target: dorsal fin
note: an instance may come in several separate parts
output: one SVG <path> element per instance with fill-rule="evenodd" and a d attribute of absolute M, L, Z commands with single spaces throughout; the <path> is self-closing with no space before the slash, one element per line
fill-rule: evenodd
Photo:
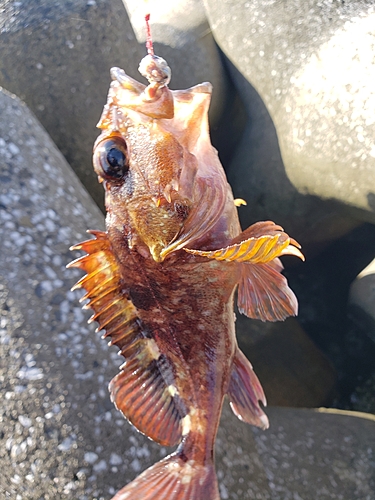
<path fill-rule="evenodd" d="M 110 344 L 118 346 L 126 361 L 120 368 L 120 373 L 114 377 L 109 386 L 112 402 L 137 429 L 155 441 L 166 446 L 176 445 L 181 439 L 181 418 L 185 416 L 181 412 L 181 406 L 173 388 L 173 375 L 168 359 L 160 353 L 155 341 L 145 329 L 140 319 L 136 308 L 131 301 L 122 283 L 119 265 L 112 251 L 107 233 L 99 231 L 89 231 L 96 237 L 73 246 L 71 250 L 83 250 L 88 254 L 70 263 L 67 267 L 77 267 L 88 273 L 71 289 L 84 288 L 87 292 L 80 301 L 89 300 L 83 307 L 93 309 L 94 313 L 89 321 L 97 321 L 99 325 L 97 331 L 105 329 L 104 337 L 111 337 Z"/>

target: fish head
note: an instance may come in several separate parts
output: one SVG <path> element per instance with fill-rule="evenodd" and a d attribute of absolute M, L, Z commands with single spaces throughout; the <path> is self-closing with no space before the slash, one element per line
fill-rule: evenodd
<path fill-rule="evenodd" d="M 98 126 L 102 131 L 94 146 L 94 168 L 105 189 L 107 216 L 107 223 L 116 225 L 120 228 L 127 228 L 128 241 L 144 253 L 148 251 L 150 256 L 157 262 L 164 260 L 169 254 L 185 246 L 203 235 L 217 219 L 226 197 L 227 182 L 216 152 L 210 144 L 207 115 L 212 89 L 211 83 L 204 83 L 186 90 L 171 91 L 168 87 L 170 71 L 164 59 L 149 55 L 141 61 L 140 70 L 149 80 L 148 86 L 136 81 L 119 68 L 111 68 L 112 79 L 108 99 Z"/>

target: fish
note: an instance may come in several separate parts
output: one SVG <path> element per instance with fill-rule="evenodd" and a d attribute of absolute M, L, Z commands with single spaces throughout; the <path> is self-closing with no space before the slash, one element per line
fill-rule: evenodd
<path fill-rule="evenodd" d="M 93 167 L 105 191 L 106 231 L 90 230 L 91 238 L 71 247 L 85 254 L 69 264 L 86 272 L 72 289 L 85 288 L 84 308 L 94 310 L 90 321 L 98 322 L 98 328 L 126 360 L 109 385 L 111 399 L 117 408 L 138 431 L 163 446 L 177 446 L 176 451 L 149 468 L 118 492 L 112 500 L 138 499 L 143 500 L 220 500 L 214 463 L 214 446 L 224 399 L 228 399 L 234 414 L 243 422 L 266 429 L 270 423 L 263 409 L 266 405 L 265 394 L 251 364 L 238 347 L 235 335 L 234 301 L 236 296 L 239 313 L 264 321 L 281 321 L 297 314 L 297 300 L 283 275 L 280 257 L 290 255 L 303 259 L 299 244 L 272 221 L 260 221 L 241 231 L 237 208 L 244 200 L 235 200 L 217 153 L 210 141 L 208 115 L 212 86 L 207 81 L 185 90 L 169 90 L 171 71 L 166 61 L 154 54 L 152 44 L 148 39 L 148 53 L 141 61 L 139 70 L 149 84 L 139 83 L 119 68 L 112 68 L 110 90 L 98 126 L 101 132 L 93 148 Z"/>

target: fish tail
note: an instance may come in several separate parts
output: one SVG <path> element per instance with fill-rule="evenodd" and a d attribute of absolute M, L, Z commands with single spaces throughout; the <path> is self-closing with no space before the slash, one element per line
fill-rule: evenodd
<path fill-rule="evenodd" d="M 134 480 L 118 492 L 111 500 L 127 500 L 131 499 L 148 500 L 220 500 L 216 474 L 213 463 L 202 465 L 193 460 L 184 460 L 181 453 L 177 452 L 167 457 L 146 470 Z"/>

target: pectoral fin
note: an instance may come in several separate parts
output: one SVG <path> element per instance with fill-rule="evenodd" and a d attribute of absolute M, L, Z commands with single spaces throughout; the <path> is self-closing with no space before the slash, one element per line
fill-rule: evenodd
<path fill-rule="evenodd" d="M 229 387 L 227 393 L 232 410 L 239 419 L 245 422 L 259 427 L 263 429 L 267 429 L 269 425 L 267 417 L 259 405 L 259 400 L 266 407 L 266 399 L 260 383 L 250 363 L 242 352 L 237 348 L 233 363 L 232 372 Z"/>
<path fill-rule="evenodd" d="M 271 262 L 264 264 L 243 264 L 241 267 L 241 278 L 239 284 L 237 302 L 239 312 L 251 318 L 263 321 L 281 321 L 290 316 L 296 316 L 298 312 L 298 302 L 293 292 L 289 287 L 286 279 Z"/>
<path fill-rule="evenodd" d="M 285 255 L 294 255 L 304 260 L 304 256 L 299 249 L 300 245 L 286 234 L 281 227 L 269 221 L 264 221 L 253 225 L 234 239 L 227 247 L 211 251 L 203 251 L 184 248 L 186 252 L 208 258 L 223 261 L 236 262 L 240 264 L 240 277 L 238 293 L 238 303 L 239 311 L 251 318 L 270 321 L 284 320 L 287 316 L 293 316 L 297 314 L 298 306 L 296 297 L 288 286 L 286 278 L 280 274 L 282 267 L 279 257 Z"/>

